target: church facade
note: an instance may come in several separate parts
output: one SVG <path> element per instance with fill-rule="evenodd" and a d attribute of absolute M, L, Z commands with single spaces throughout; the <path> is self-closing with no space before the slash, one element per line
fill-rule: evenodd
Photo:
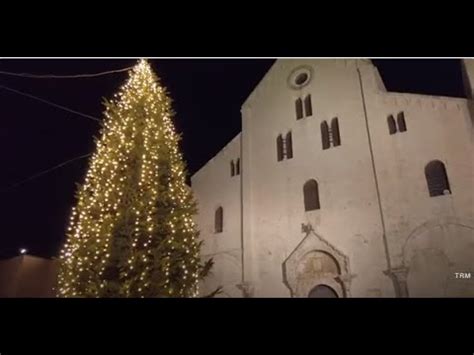
<path fill-rule="evenodd" d="M 212 273 L 200 287 L 204 294 L 222 285 L 225 297 L 474 297 L 474 113 L 471 89 L 474 83 L 474 63 L 463 60 L 467 99 L 388 92 L 376 68 L 370 60 L 287 59 L 276 61 L 242 106 L 242 131 L 190 179 L 198 205 L 197 224 L 204 242 L 202 253 L 205 258 L 213 258 L 215 263 Z"/>

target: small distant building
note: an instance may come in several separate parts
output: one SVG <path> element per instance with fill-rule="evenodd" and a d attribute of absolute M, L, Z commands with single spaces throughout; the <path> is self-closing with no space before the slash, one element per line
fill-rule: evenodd
<path fill-rule="evenodd" d="M 50 298 L 55 297 L 54 287 L 56 286 L 58 263 L 58 259 L 49 259 L 28 255 L 22 255 L 7 259 L 0 260 L 0 297 L 7 298 L 12 297 L 23 298 Z"/>

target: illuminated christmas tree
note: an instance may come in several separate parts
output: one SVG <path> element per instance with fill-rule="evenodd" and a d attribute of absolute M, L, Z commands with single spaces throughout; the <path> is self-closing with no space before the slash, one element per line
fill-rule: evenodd
<path fill-rule="evenodd" d="M 111 101 L 106 101 L 105 119 L 84 183 L 78 188 L 77 205 L 73 209 L 66 243 L 60 255 L 61 261 L 58 292 L 58 297 L 193 297 L 198 295 L 198 280 L 209 270 L 210 264 L 201 265 L 199 257 L 200 245 L 192 216 L 197 212 L 191 191 L 185 182 L 185 165 L 178 147 L 179 137 L 173 128 L 171 101 L 147 61 L 142 60 L 131 70 L 128 80 Z"/>

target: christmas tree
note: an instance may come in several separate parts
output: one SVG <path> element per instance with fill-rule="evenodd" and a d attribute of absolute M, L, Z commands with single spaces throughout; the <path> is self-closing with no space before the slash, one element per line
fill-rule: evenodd
<path fill-rule="evenodd" d="M 58 297 L 195 297 L 198 293 L 198 281 L 209 269 L 212 264 L 200 265 L 199 253 L 201 244 L 197 241 L 198 235 L 192 217 L 197 210 L 191 192 L 185 181 L 186 169 L 178 145 L 180 136 L 175 132 L 172 120 L 173 114 L 170 98 L 146 60 L 141 60 L 130 72 L 128 80 L 111 101 L 105 101 L 105 117 L 95 151 L 91 158 L 85 181 L 77 190 L 77 205 L 73 209 L 67 235 L 67 241 L 61 252 Z"/>

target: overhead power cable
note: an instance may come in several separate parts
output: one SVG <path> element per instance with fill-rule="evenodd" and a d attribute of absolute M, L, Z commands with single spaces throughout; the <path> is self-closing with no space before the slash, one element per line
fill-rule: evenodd
<path fill-rule="evenodd" d="M 80 112 L 75 110 L 70 109 L 66 107 L 49 101 L 36 96 L 19 91 L 15 89 L 13 89 L 3 85 L 0 85 L 0 89 L 2 89 L 21 95 L 41 102 L 69 112 L 78 115 L 82 116 L 86 118 L 101 122 L 99 118 L 86 114 Z"/>
<path fill-rule="evenodd" d="M 2 190 L 2 192 L 6 192 L 7 191 L 15 188 L 25 183 L 40 177 L 46 174 L 75 161 L 88 157 L 92 154 L 90 153 L 83 155 L 70 159 L 55 166 L 51 168 L 41 171 L 30 176 Z"/>
<path fill-rule="evenodd" d="M 107 71 L 96 73 L 77 74 L 73 75 L 65 75 L 43 74 L 45 75 L 40 74 L 22 73 L 17 73 L 5 71 L 0 71 L 0 74 L 5 75 L 19 77 L 39 79 L 66 79 L 85 78 L 89 78 L 96 77 L 118 73 L 128 71 L 134 67 L 128 67 L 120 69 Z"/>

